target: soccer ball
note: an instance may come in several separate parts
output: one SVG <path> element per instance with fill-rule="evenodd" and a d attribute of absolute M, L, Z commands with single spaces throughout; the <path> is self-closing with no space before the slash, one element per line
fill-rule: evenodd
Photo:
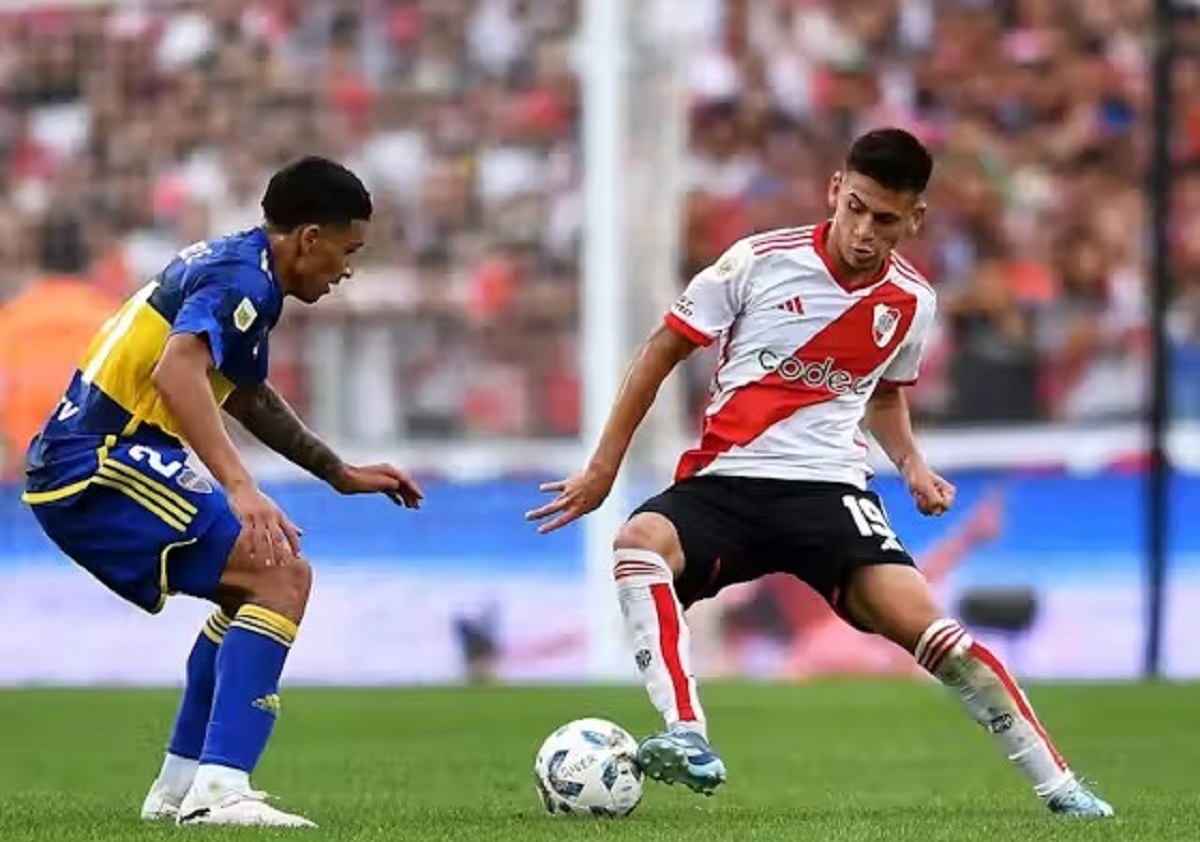
<path fill-rule="evenodd" d="M 643 794 L 643 776 L 635 761 L 637 743 L 629 733 L 613 722 L 596 718 L 584 718 L 564 724 L 547 737 L 537 754 L 534 767 L 536 787 L 546 810 L 553 815 L 574 815 L 617 817 L 628 815 L 636 808 Z"/>

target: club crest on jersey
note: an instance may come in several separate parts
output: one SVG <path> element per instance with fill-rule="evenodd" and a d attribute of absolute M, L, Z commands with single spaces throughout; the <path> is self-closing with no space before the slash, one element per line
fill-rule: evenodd
<path fill-rule="evenodd" d="M 721 278 L 728 277 L 740 268 L 745 258 L 745 242 L 738 242 L 725 251 L 718 259 L 715 266 L 717 276 Z"/>
<path fill-rule="evenodd" d="M 183 468 L 176 477 L 176 481 L 179 486 L 184 489 L 199 494 L 208 494 L 213 492 L 213 486 L 209 481 L 188 468 Z"/>
<path fill-rule="evenodd" d="M 886 347 L 891 341 L 900 322 L 901 312 L 897 309 L 882 303 L 877 303 L 874 308 L 873 335 L 876 345 L 881 348 Z"/>
<path fill-rule="evenodd" d="M 234 324 L 237 330 L 244 333 L 252 326 L 257 317 L 257 311 L 250 299 L 246 296 L 239 304 L 235 310 L 233 316 Z"/>

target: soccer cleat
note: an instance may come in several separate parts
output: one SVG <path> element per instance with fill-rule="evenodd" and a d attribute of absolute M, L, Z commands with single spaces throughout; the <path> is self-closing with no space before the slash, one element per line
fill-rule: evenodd
<path fill-rule="evenodd" d="M 700 733 L 678 729 L 669 731 L 647 738 L 639 747 L 636 760 L 639 766 L 649 778 L 671 785 L 680 783 L 701 794 L 710 795 L 726 780 L 726 770 L 723 762 Z"/>
<path fill-rule="evenodd" d="M 1114 813 L 1112 806 L 1094 793 L 1081 781 L 1074 778 L 1047 799 L 1047 806 L 1051 812 L 1063 815 L 1092 818 L 1112 817 Z"/>
<path fill-rule="evenodd" d="M 172 792 L 156 779 L 145 798 L 141 810 L 141 819 L 148 822 L 167 821 L 176 821 L 183 798 Z"/>
<path fill-rule="evenodd" d="M 317 824 L 301 816 L 284 812 L 266 803 L 267 794 L 258 790 L 229 791 L 212 803 L 202 803 L 202 799 L 187 797 L 180 806 L 177 821 L 178 825 L 195 824 L 238 826 L 316 828 Z"/>

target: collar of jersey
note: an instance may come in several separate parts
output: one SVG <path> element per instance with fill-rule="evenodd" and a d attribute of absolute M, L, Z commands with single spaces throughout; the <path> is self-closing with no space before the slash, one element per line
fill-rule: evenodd
<path fill-rule="evenodd" d="M 282 298 L 283 291 L 276 274 L 274 257 L 269 236 L 264 226 L 259 226 L 254 229 L 256 246 L 261 250 L 260 267 L 268 276 L 276 290 Z"/>

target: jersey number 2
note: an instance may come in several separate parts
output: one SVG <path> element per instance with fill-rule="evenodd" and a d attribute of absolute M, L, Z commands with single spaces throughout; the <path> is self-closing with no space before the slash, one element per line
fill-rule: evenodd
<path fill-rule="evenodd" d="M 184 463 L 178 460 L 165 463 L 161 454 L 154 449 L 143 445 L 135 445 L 129 449 L 129 454 L 132 459 L 140 463 L 145 462 L 156 472 L 168 479 L 172 478 L 183 468 Z"/>
<path fill-rule="evenodd" d="M 877 537 L 882 539 L 881 550 L 902 552 L 903 548 L 890 524 L 884 511 L 869 498 L 852 495 L 844 495 L 842 502 L 849 512 L 859 533 L 864 537 Z"/>

